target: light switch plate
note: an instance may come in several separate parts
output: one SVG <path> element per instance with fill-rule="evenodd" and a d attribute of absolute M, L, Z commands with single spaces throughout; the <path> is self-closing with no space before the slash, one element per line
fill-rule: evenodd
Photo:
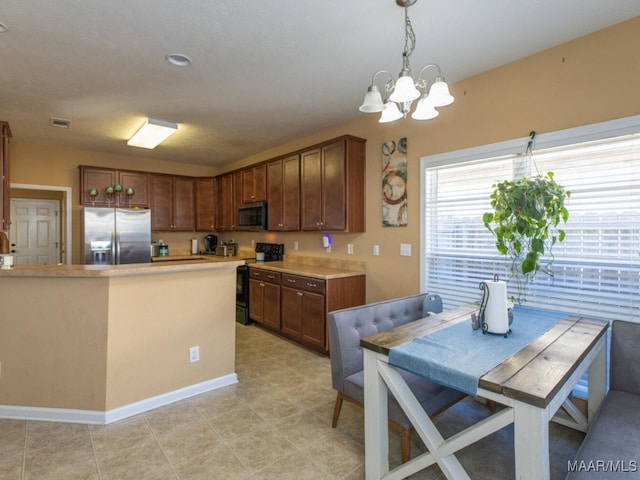
<path fill-rule="evenodd" d="M 400 255 L 403 256 L 411 256 L 411 249 L 412 245 L 410 244 L 401 244 L 400 247 Z"/>
<path fill-rule="evenodd" d="M 379 256 L 380 254 L 380 249 L 379 245 L 374 245 L 373 248 L 373 255 L 375 256 Z"/>

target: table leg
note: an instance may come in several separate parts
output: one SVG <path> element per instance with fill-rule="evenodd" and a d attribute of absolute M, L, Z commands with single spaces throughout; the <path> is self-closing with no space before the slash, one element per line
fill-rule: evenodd
<path fill-rule="evenodd" d="M 589 425 L 594 418 L 605 396 L 606 392 L 606 338 L 604 335 L 600 341 L 599 351 L 588 369 L 588 395 L 587 416 Z"/>
<path fill-rule="evenodd" d="M 377 354 L 371 350 L 363 349 L 365 385 L 364 401 L 365 407 L 365 476 L 367 480 L 378 480 L 389 472 L 388 455 L 389 448 L 388 443 L 388 425 L 387 388 L 378 371 L 377 364 Z"/>
<path fill-rule="evenodd" d="M 548 480 L 550 476 L 549 449 L 549 420 L 545 410 L 522 402 L 517 402 L 514 406 L 514 447 L 516 480 Z"/>

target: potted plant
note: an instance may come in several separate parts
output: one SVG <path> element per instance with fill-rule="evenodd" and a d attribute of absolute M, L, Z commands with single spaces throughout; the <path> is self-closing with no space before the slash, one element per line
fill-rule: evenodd
<path fill-rule="evenodd" d="M 527 286 L 540 270 L 552 276 L 550 267 L 553 262 L 552 248 L 556 243 L 564 241 L 566 232 L 558 227 L 561 222 L 566 223 L 570 214 L 565 206 L 565 201 L 571 194 L 555 181 L 551 171 L 532 178 L 524 177 L 514 180 L 506 180 L 493 185 L 494 190 L 490 197 L 493 211 L 482 214 L 484 226 L 496 237 L 496 246 L 499 253 L 507 257 L 510 261 L 509 267 L 511 276 L 517 283 L 517 296 L 511 300 L 517 303 L 522 303 L 526 300 L 525 295 Z M 543 255 L 546 259 L 543 264 Z"/>

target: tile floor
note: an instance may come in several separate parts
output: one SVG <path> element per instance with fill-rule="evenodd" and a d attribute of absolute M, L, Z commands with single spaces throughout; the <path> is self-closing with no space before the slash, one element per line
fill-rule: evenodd
<path fill-rule="evenodd" d="M 4 480 L 109 480 L 282 479 L 301 480 L 364 479 L 363 412 L 346 402 L 336 430 L 329 426 L 336 393 L 331 388 L 329 359 L 309 351 L 255 327 L 237 324 L 237 369 L 239 384 L 198 396 L 105 426 L 30 421 L 0 420 L 0 478 Z M 458 456 L 473 479 L 513 478 L 512 427 L 506 428 L 466 449 Z M 568 459 L 573 458 L 583 435 L 552 423 L 551 448 L 552 478 L 564 478 Z M 439 426 L 448 435 L 487 415 L 487 408 L 467 398 L 439 417 Z M 390 433 L 391 465 L 398 465 L 400 450 L 399 436 Z M 444 479 L 436 467 L 411 477 L 417 479 Z M 416 436 L 411 453 L 425 450 Z"/>

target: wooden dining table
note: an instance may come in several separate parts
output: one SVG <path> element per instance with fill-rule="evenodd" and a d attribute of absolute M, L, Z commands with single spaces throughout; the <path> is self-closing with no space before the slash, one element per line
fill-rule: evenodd
<path fill-rule="evenodd" d="M 425 412 L 395 367 L 389 363 L 389 354 L 392 348 L 463 322 L 468 322 L 471 330 L 471 315 L 479 313 L 477 305 L 466 305 L 420 319 L 362 339 L 365 381 L 365 467 L 366 479 L 401 479 L 436 463 L 448 479 L 467 479 L 471 478 L 455 456 L 459 450 L 513 423 L 514 429 L 515 478 L 522 480 L 542 480 L 550 478 L 549 449 L 549 421 L 553 420 L 569 427 L 583 431 L 587 430 L 606 393 L 606 332 L 609 326 L 607 321 L 566 314 L 554 326 L 500 363 L 479 378 L 477 396 L 503 405 L 488 417 L 452 436 L 445 439 Z M 390 471 L 388 457 L 387 390 L 392 392 L 426 446 L 427 451 Z M 588 394 L 586 415 L 572 403 L 572 389 L 585 372 L 588 372 Z"/>

